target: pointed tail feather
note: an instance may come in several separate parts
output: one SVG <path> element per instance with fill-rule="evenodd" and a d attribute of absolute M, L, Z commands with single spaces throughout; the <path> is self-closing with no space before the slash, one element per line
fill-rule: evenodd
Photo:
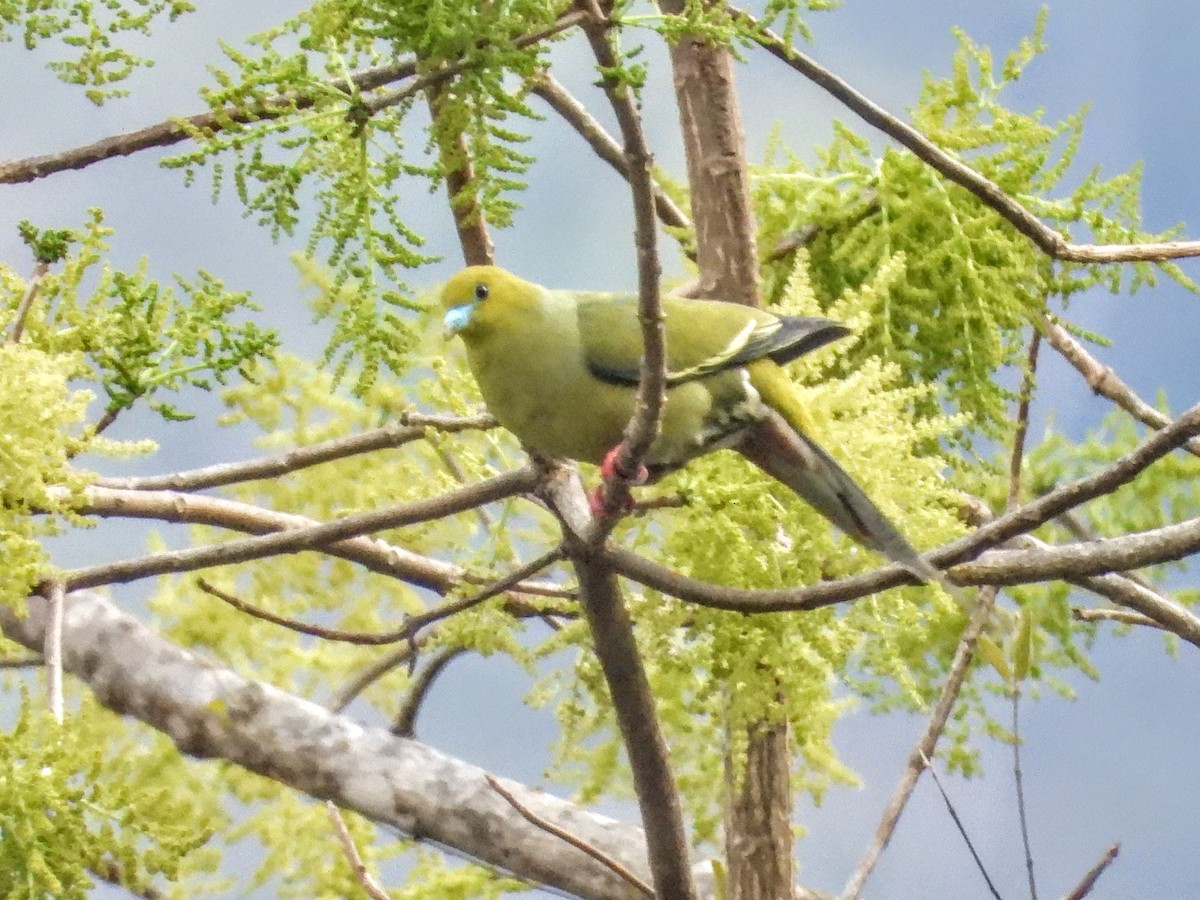
<path fill-rule="evenodd" d="M 945 583 L 943 574 L 922 558 L 907 540 L 845 471 L 816 443 L 792 427 L 776 412 L 754 427 L 736 448 L 758 467 L 787 486 L 840 529 L 861 543 L 903 566 L 923 582 Z"/>

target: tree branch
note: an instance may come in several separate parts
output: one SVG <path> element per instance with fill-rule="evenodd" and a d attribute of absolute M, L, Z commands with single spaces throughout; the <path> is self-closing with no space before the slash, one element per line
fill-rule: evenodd
<path fill-rule="evenodd" d="M 654 700 L 632 629 L 632 623 L 618 591 L 615 574 L 596 556 L 592 535 L 596 523 L 590 518 L 577 470 L 560 467 L 549 472 L 540 486 L 540 492 L 564 525 L 566 551 L 576 571 L 579 584 L 580 600 L 591 632 L 593 646 L 605 678 L 632 773 L 635 792 L 647 838 L 650 869 L 657 897 L 691 900 L 697 896 L 688 865 L 688 847 L 681 806 Z"/>
<path fill-rule="evenodd" d="M 606 856 L 594 847 L 537 815 L 522 804 L 510 791 L 505 788 L 492 775 L 486 775 L 489 785 L 529 822 L 579 849 L 610 869 L 644 895 L 652 898 L 656 895 L 650 886 L 620 864 Z"/>
<path fill-rule="evenodd" d="M 331 90 L 347 94 L 374 91 L 388 84 L 417 74 L 417 62 L 411 58 L 367 69 L 353 75 L 348 79 L 338 78 L 309 92 L 287 92 L 267 99 L 253 108 L 224 108 L 218 112 L 213 110 L 186 117 L 176 117 L 136 131 L 109 137 L 90 144 L 57 153 L 0 163 L 0 184 L 25 183 L 63 171 L 84 168 L 94 163 L 120 156 L 128 156 L 147 149 L 172 146 L 190 139 L 195 132 L 219 133 L 231 125 L 244 125 L 278 118 L 290 113 L 310 109 Z M 372 99 L 368 105 L 375 113 L 432 84 L 448 79 L 464 70 L 464 65 L 452 63 L 417 79 L 414 83 Z M 572 11 L 549 27 L 519 38 L 514 42 L 518 47 L 530 46 L 577 25 L 583 16 Z"/>
<path fill-rule="evenodd" d="M 623 509 L 630 501 L 629 483 L 636 479 L 643 460 L 658 434 L 666 398 L 666 354 L 664 320 L 660 294 L 661 267 L 656 242 L 656 213 L 651 155 L 646 143 L 632 86 L 619 80 L 622 65 L 609 31 L 609 24 L 596 0 L 577 0 L 580 9 L 587 13 L 581 25 L 601 72 L 601 83 L 613 109 L 621 131 L 633 205 L 639 291 L 638 315 L 641 325 L 643 348 L 634 414 L 626 429 L 614 461 L 614 471 L 620 477 L 602 487 L 606 504 L 613 509 Z"/>
<path fill-rule="evenodd" d="M 577 896 L 602 900 L 623 895 L 629 885 L 605 866 L 527 821 L 489 786 L 485 772 L 413 740 L 392 736 L 382 729 L 365 727 L 267 684 L 242 677 L 169 642 L 93 591 L 82 591 L 66 597 L 63 636 L 64 667 L 90 688 L 102 704 L 166 733 L 183 752 L 201 758 L 219 758 L 414 836 L 431 839 L 534 883 L 542 883 Z M 637 828 L 597 815 L 568 802 L 504 779 L 503 786 L 540 817 L 577 836 L 640 877 L 647 878 L 645 835 Z M 0 630 L 29 649 L 43 646 L 49 609 L 44 598 L 32 597 L 25 618 L 0 607 Z"/>
<path fill-rule="evenodd" d="M 248 481 L 272 478 L 291 473 L 313 466 L 383 449 L 394 449 L 424 437 L 429 429 L 447 433 L 497 427 L 496 420 L 490 414 L 462 417 L 402 413 L 399 422 L 357 434 L 290 450 L 285 453 L 240 462 L 226 463 L 185 471 L 156 476 L 113 478 L 102 477 L 94 480 L 93 484 L 101 487 L 148 491 L 161 490 L 194 491 Z"/>
<path fill-rule="evenodd" d="M 533 470 L 527 467 L 488 479 L 441 496 L 412 502 L 377 511 L 352 515 L 331 522 L 203 547 L 151 554 L 135 559 L 67 571 L 63 576 L 64 584 L 71 589 L 84 588 L 237 563 L 265 557 L 311 550 L 325 550 L 328 545 L 364 534 L 451 515 L 471 509 L 483 503 L 494 502 L 532 489 L 537 482 Z"/>
<path fill-rule="evenodd" d="M 332 801 L 326 801 L 327 812 L 346 859 L 359 883 L 370 900 L 390 900 L 390 896 L 366 865 L 338 808 Z"/>
<path fill-rule="evenodd" d="M 1200 431 L 1200 403 L 1115 462 L 1094 474 L 1064 485 L 981 526 L 973 532 L 929 553 L 929 560 L 942 567 L 950 566 L 1039 526 L 1066 511 L 1119 487 Z M 769 612 L 817 608 L 857 598 L 898 585 L 914 583 L 914 579 L 898 565 L 892 563 L 868 573 L 796 589 L 752 590 L 714 585 L 681 575 L 624 549 L 610 546 L 605 551 L 607 563 L 620 573 L 644 585 L 679 598 L 707 606 L 741 612 Z M 1085 576 L 1131 568 L 1129 560 L 1145 565 L 1169 561 L 1193 551 L 1191 525 L 1185 524 L 1125 538 L 1085 545 L 1071 545 L 1048 551 L 994 552 L 987 555 L 988 565 L 963 564 L 952 572 L 954 579 L 966 584 L 1011 584 L 1048 578 Z M 1029 568 L 1035 557 L 1024 554 L 1062 554 L 1053 558 L 1037 555 L 1038 569 Z M 1082 552 L 1080 546 L 1093 548 Z"/>
<path fill-rule="evenodd" d="M 949 180 L 969 191 L 1005 219 L 1050 257 L 1068 262 L 1103 263 L 1157 261 L 1200 256 L 1200 241 L 1175 241 L 1138 244 L 1099 245 L 1071 243 L 1010 196 L 998 185 L 935 144 L 914 128 L 891 114 L 762 25 L 752 15 L 730 6 L 733 17 L 751 26 L 749 37 L 770 54 L 820 87 L 865 121 L 896 141 Z"/>
<path fill-rule="evenodd" d="M 467 652 L 467 647 L 446 647 L 437 652 L 424 666 L 413 680 L 408 693 L 390 729 L 391 733 L 405 737 L 414 737 L 417 716 L 429 692 L 440 675 L 452 661 Z"/>
<path fill-rule="evenodd" d="M 1077 886 L 1064 896 L 1064 900 L 1083 900 L 1092 890 L 1097 880 L 1103 873 L 1116 859 L 1120 848 L 1120 843 L 1114 843 L 1107 850 L 1095 866 L 1086 873 L 1084 877 Z"/>
<path fill-rule="evenodd" d="M 1145 401 L 1108 366 L 1101 363 L 1062 325 L 1047 316 L 1042 321 L 1041 326 L 1047 340 L 1083 377 L 1093 392 L 1109 400 L 1144 424 L 1154 429 L 1160 429 L 1170 426 L 1172 419 Z M 1194 438 L 1183 444 L 1185 450 L 1200 457 L 1200 439 Z"/>
<path fill-rule="evenodd" d="M 1098 609 L 1079 607 L 1072 607 L 1072 617 L 1079 621 L 1092 622 L 1112 621 L 1119 624 L 1144 626 L 1162 630 L 1166 630 L 1163 624 L 1149 616 L 1123 609 Z"/>
<path fill-rule="evenodd" d="M 989 587 L 981 591 L 978 602 L 960 638 L 944 687 L 924 732 L 909 755 L 906 769 L 886 807 L 872 843 L 860 861 L 842 893 L 843 900 L 857 900 L 889 841 L 927 763 L 934 753 L 939 739 L 964 683 L 974 656 L 975 646 L 989 619 L 997 594 L 997 588 Z"/>
<path fill-rule="evenodd" d="M 531 84 L 531 92 L 540 97 L 584 139 L 600 159 L 608 164 L 628 181 L 629 177 L 629 164 L 620 145 L 570 92 L 548 72 L 544 72 Z M 687 216 L 655 181 L 652 187 L 657 218 L 666 226 L 691 230 L 693 226 Z"/>

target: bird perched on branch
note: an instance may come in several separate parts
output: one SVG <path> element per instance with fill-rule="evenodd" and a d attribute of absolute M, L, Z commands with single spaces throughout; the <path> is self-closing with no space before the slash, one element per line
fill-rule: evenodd
<path fill-rule="evenodd" d="M 761 309 L 730 303 L 669 297 L 661 303 L 665 315 L 667 392 L 659 432 L 644 462 L 646 480 L 656 480 L 699 456 L 723 448 L 734 449 L 795 492 L 845 533 L 907 568 L 922 581 L 942 580 L 939 572 L 927 563 L 850 477 L 825 451 L 803 433 L 804 410 L 781 366 L 850 332 L 830 319 L 776 315 Z M 445 332 L 463 337 L 470 367 L 491 413 L 528 448 L 542 453 L 599 464 L 605 478 L 613 476 L 614 452 L 633 413 L 643 347 L 636 295 L 548 290 L 494 266 L 473 266 L 458 272 L 442 290 Z"/>

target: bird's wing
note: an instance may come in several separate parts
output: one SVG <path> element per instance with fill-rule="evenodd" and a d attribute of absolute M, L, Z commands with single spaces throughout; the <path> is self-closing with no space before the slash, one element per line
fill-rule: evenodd
<path fill-rule="evenodd" d="M 667 352 L 667 383 L 672 386 L 766 357 L 783 364 L 849 333 L 842 325 L 823 318 L 777 316 L 768 312 L 738 304 L 670 297 L 663 299 Z M 609 383 L 634 384 L 638 383 L 643 344 L 636 299 L 632 294 L 585 294 L 577 296 L 577 310 L 580 339 L 586 364 L 594 376 Z"/>

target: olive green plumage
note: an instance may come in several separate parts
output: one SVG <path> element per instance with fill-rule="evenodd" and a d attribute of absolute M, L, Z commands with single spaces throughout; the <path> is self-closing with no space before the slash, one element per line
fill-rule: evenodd
<path fill-rule="evenodd" d="M 725 447 L 735 449 L 793 490 L 846 533 L 905 566 L 925 581 L 939 577 L 835 461 L 803 433 L 803 409 L 780 365 L 849 333 L 843 326 L 823 318 L 780 316 L 744 305 L 670 297 L 663 299 L 667 354 L 667 395 L 659 433 L 644 463 L 656 479 L 700 455 Z M 478 266 L 459 271 L 442 289 L 446 331 L 463 337 L 470 366 L 489 410 L 531 450 L 598 464 L 619 441 L 633 413 L 643 345 L 635 295 L 547 290 L 496 267 Z"/>

